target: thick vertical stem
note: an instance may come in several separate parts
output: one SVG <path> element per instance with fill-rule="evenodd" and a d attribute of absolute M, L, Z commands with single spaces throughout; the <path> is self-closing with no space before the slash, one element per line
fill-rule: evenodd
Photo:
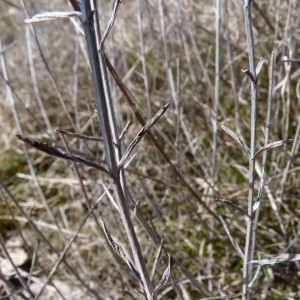
<path fill-rule="evenodd" d="M 102 134 L 104 141 L 104 148 L 106 159 L 110 173 L 113 178 L 118 198 L 118 203 L 120 210 L 120 214 L 127 236 L 131 249 L 136 267 L 139 273 L 145 294 L 146 299 L 152 299 L 152 287 L 139 244 L 130 215 L 127 198 L 126 187 L 123 170 L 119 171 L 117 167 L 117 162 L 120 157 L 120 147 L 115 148 L 115 143 L 119 144 L 117 140 L 117 131 L 108 83 L 103 50 L 100 44 L 100 34 L 99 23 L 96 4 L 94 0 L 85 0 L 81 2 L 82 19 L 87 45 L 93 81 L 95 92 L 98 118 L 100 123 Z"/>
<path fill-rule="evenodd" d="M 247 300 L 252 298 L 251 296 L 251 292 L 248 288 L 248 284 L 251 279 L 252 275 L 252 265 L 248 263 L 253 255 L 251 252 L 252 239 L 253 233 L 253 211 L 254 193 L 255 171 L 255 162 L 256 140 L 256 132 L 257 110 L 257 78 L 255 68 L 255 62 L 254 41 L 252 29 L 251 10 L 251 1 L 244 0 L 244 9 L 246 32 L 247 38 L 250 72 L 252 76 L 251 81 L 251 142 L 250 146 L 249 169 L 249 183 L 248 206 L 248 214 L 250 217 L 247 221 L 247 231 L 245 249 L 244 253 L 243 272 L 243 299 Z"/>

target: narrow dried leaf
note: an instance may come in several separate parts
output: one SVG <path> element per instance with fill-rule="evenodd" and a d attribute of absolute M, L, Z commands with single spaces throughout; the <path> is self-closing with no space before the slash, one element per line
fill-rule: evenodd
<path fill-rule="evenodd" d="M 109 233 L 104 222 L 102 218 L 100 218 L 100 220 L 103 230 L 108 242 L 112 248 L 117 254 L 120 258 L 124 260 L 124 261 L 133 272 L 138 280 L 142 285 L 143 287 L 143 283 L 141 277 L 139 273 L 133 264 L 127 256 L 123 250 L 120 245 L 115 242 Z"/>
<path fill-rule="evenodd" d="M 228 134 L 236 141 L 238 142 L 247 153 L 249 156 L 250 152 L 250 151 L 248 147 L 243 141 L 236 133 L 226 126 L 220 123 L 217 123 L 218 127 L 219 127 Z"/>
<path fill-rule="evenodd" d="M 164 272 L 160 281 L 156 286 L 153 291 L 152 296 L 152 300 L 153 298 L 153 296 L 157 294 L 158 290 L 162 288 L 167 282 L 171 274 L 172 269 L 173 265 L 173 260 L 170 254 L 168 252 L 168 265 Z"/>
<path fill-rule="evenodd" d="M 234 240 L 231 234 L 228 226 L 227 223 L 223 217 L 219 214 L 219 217 L 228 236 L 232 244 L 236 250 L 239 256 L 243 259 L 244 259 L 244 255 L 243 252 L 239 246 Z"/>
<path fill-rule="evenodd" d="M 64 151 L 62 149 L 50 146 L 46 143 L 27 138 L 20 135 L 17 135 L 17 139 L 18 138 L 27 144 L 35 148 L 53 156 L 54 156 L 68 160 L 86 165 L 97 169 L 104 172 L 110 176 L 110 172 L 100 165 L 84 157 L 76 155 L 71 154 Z"/>
<path fill-rule="evenodd" d="M 123 155 L 118 165 L 118 169 L 120 170 L 123 166 L 126 160 L 127 160 L 129 156 L 140 141 L 142 138 L 153 125 L 161 118 L 168 108 L 170 106 L 171 102 L 168 102 L 163 108 L 159 110 L 153 118 L 142 128 L 134 139 L 128 147 L 124 154 Z"/>
<path fill-rule="evenodd" d="M 231 202 L 225 199 L 221 198 L 217 198 L 216 200 L 232 207 L 236 209 L 245 215 L 250 218 L 250 217 L 243 209 Z"/>
<path fill-rule="evenodd" d="M 159 259 L 160 258 L 163 247 L 163 243 L 164 241 L 162 237 L 160 243 L 160 244 L 157 250 L 156 256 L 153 264 L 152 269 L 150 276 L 151 281 L 153 281 L 153 280 L 155 273 L 158 263 Z"/>
<path fill-rule="evenodd" d="M 57 127 L 56 132 L 58 132 L 68 136 L 74 137 L 85 140 L 94 141 L 99 142 L 97 141 L 103 142 L 103 138 L 99 137 L 95 137 L 81 134 L 64 130 L 59 128 L 58 129 Z"/>
<path fill-rule="evenodd" d="M 103 37 L 100 44 L 101 44 L 101 50 L 102 48 L 104 43 L 112 28 L 114 23 L 117 16 L 118 11 L 122 0 L 118 0 L 114 2 L 114 6 L 111 17 L 103 35 Z"/>
<path fill-rule="evenodd" d="M 262 152 L 263 152 L 270 149 L 282 146 L 287 144 L 293 141 L 293 139 L 290 139 L 286 140 L 282 140 L 270 143 L 266 145 L 257 151 L 254 156 L 255 157 Z"/>
<path fill-rule="evenodd" d="M 258 77 L 260 73 L 265 62 L 265 59 L 262 57 L 261 57 L 257 65 L 256 69 L 255 73 L 256 71 L 256 77 Z"/>
<path fill-rule="evenodd" d="M 281 254 L 264 259 L 260 260 L 253 260 L 248 263 L 250 263 L 260 265 L 272 265 L 280 263 L 289 261 L 290 262 L 295 261 L 299 261 L 300 259 L 300 254 L 288 253 L 281 253 Z"/>
<path fill-rule="evenodd" d="M 77 11 L 65 11 L 63 12 L 46 12 L 34 15 L 29 19 L 25 19 L 24 23 L 35 23 L 52 20 L 59 19 L 74 17 L 81 17 L 81 12 Z"/>
<path fill-rule="evenodd" d="M 127 132 L 132 123 L 132 122 L 133 121 L 129 120 L 126 125 L 125 127 L 122 131 L 119 137 L 119 140 L 122 140 L 124 136 Z"/>

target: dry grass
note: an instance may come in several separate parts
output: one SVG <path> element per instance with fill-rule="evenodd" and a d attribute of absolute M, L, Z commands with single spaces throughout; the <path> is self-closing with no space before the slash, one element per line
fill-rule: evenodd
<path fill-rule="evenodd" d="M 122 4 L 112 32 L 106 42 L 106 54 L 135 101 L 136 109 L 146 122 L 169 100 L 172 105 L 151 131 L 157 142 L 157 146 L 145 135 L 125 169 L 132 211 L 139 200 L 133 221 L 149 273 L 156 267 L 153 279 L 154 285 L 158 283 L 167 264 L 167 251 L 175 260 L 171 278 L 158 294 L 158 299 L 197 299 L 213 297 L 241 299 L 243 262 L 232 245 L 218 214 L 222 215 L 236 243 L 244 250 L 247 217 L 222 198 L 246 211 L 248 206 L 248 157 L 235 139 L 219 128 L 217 132 L 217 149 L 213 142 L 213 125 L 216 120 L 234 131 L 250 146 L 250 80 L 240 69 L 248 69 L 248 55 L 242 4 L 237 1 L 222 1 L 220 27 L 220 97 L 217 118 L 214 111 L 215 95 L 215 18 L 213 1 L 126 1 Z M 51 273 L 43 299 L 140 299 L 139 284 L 127 265 L 111 250 L 98 220 L 103 219 L 111 236 L 131 255 L 121 219 L 113 201 L 116 196 L 106 175 L 92 168 L 53 157 L 25 145 L 15 137 L 17 133 L 66 149 L 61 135 L 54 131 L 58 128 L 91 136 L 99 136 L 99 125 L 93 106 L 94 96 L 84 39 L 68 19 L 39 23 L 33 26 L 40 46 L 40 51 L 30 26 L 23 23 L 25 13 L 19 1 L 1 1 L 0 6 L 1 37 L 4 56 L 1 67 L 0 92 L 0 137 L 1 227 L 1 280 L 7 280 L 1 291 L 1 296 L 19 292 L 11 299 L 19 299 L 25 288 L 30 286 L 32 300 Z M 265 168 L 265 187 L 262 197 L 257 225 L 255 260 L 282 253 L 300 253 L 299 235 L 300 197 L 299 175 L 300 27 L 298 2 L 291 1 L 252 1 L 252 8 L 256 61 L 263 56 L 266 60 L 258 82 L 257 149 L 265 145 L 268 98 L 272 95 L 269 141 L 295 139 L 291 143 L 268 151 Z M 253 299 L 297 299 L 299 295 L 300 270 L 298 262 L 287 262 L 261 267 L 253 287 Z M 124 151 L 142 127 L 124 95 L 110 76 L 112 93 L 120 133 L 128 121 L 133 122 L 123 137 Z M 103 143 L 64 136 L 71 153 L 90 158 L 105 166 Z M 2 262 L 11 253 L 13 241 L 20 244 L 27 262 L 23 267 L 36 284 L 27 283 L 28 275 L 23 275 L 24 281 L 12 280 Z M 59 1 L 31 1 L 25 3 L 30 16 L 38 12 L 69 9 Z M 110 16 L 110 4 L 99 0 L 101 28 L 105 28 Z M 275 53 L 273 88 L 270 93 L 269 69 L 273 49 Z M 257 171 L 263 165 L 263 153 L 256 160 Z M 255 196 L 259 188 L 259 172 L 255 174 Z M 156 266 L 155 262 L 161 241 L 164 246 Z M 9 74 L 9 82 L 3 80 L 4 64 Z M 67 252 L 61 256 L 75 234 Z M 89 207 L 94 207 L 93 213 L 89 215 Z M 56 266 L 60 256 L 63 262 Z M 163 150 L 169 161 L 161 155 Z M 213 177 L 213 164 L 217 168 Z"/>

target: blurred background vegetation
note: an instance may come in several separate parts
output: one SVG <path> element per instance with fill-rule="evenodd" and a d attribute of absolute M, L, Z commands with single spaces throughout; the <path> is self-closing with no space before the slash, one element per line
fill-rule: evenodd
<path fill-rule="evenodd" d="M 127 182 L 133 209 L 137 210 L 134 223 L 149 270 L 156 269 L 152 281 L 157 284 L 168 262 L 164 251 L 155 266 L 160 241 L 175 260 L 172 279 L 160 292 L 159 299 L 198 299 L 235 294 L 239 300 L 242 283 L 242 260 L 232 245 L 220 220 L 209 212 L 202 203 L 225 219 L 235 241 L 244 249 L 246 230 L 246 216 L 220 199 L 225 199 L 247 212 L 248 182 L 248 158 L 238 144 L 224 131 L 218 129 L 218 146 L 215 158 L 213 154 L 213 122 L 217 120 L 240 135 L 246 143 L 250 145 L 250 81 L 241 70 L 249 67 L 242 1 L 221 0 L 220 29 L 220 99 L 216 118 L 214 104 L 215 99 L 216 5 L 214 1 L 169 0 L 165 1 L 122 1 L 114 27 L 105 45 L 105 52 L 135 101 L 137 111 L 148 121 L 168 100 L 173 104 L 152 131 L 163 150 L 196 194 L 198 199 L 182 183 L 151 141 L 144 137 L 126 168 Z M 15 137 L 18 133 L 63 149 L 66 142 L 70 151 L 104 164 L 103 144 L 97 142 L 62 136 L 56 132 L 57 128 L 86 135 L 102 136 L 93 105 L 94 97 L 84 37 L 70 19 L 50 21 L 30 25 L 23 23 L 27 13 L 30 17 L 39 12 L 72 10 L 67 1 L 5 1 L 0 2 L 1 73 L 0 84 L 0 162 L 1 202 L 0 206 L 1 260 L 5 257 L 5 249 L 25 249 L 24 260 L 19 266 L 29 273 L 38 291 L 58 260 L 58 256 L 86 218 L 83 228 L 51 278 L 41 299 L 97 299 L 139 299 L 138 284 L 126 265 L 111 252 L 96 221 L 103 217 L 112 236 L 126 250 L 128 245 L 119 216 L 113 202 L 114 195 L 109 181 L 104 175 L 89 167 L 78 165 L 79 175 L 72 163 L 48 155 L 26 146 Z M 292 143 L 268 151 L 265 178 L 266 186 L 263 194 L 257 231 L 257 258 L 283 253 L 299 253 L 300 205 L 299 131 L 300 71 L 300 1 L 252 1 L 252 7 L 256 60 L 263 56 L 266 61 L 259 79 L 259 94 L 257 144 L 259 148 L 265 145 L 267 99 L 272 95 L 270 141 L 294 139 Z M 255 299 L 299 299 L 300 270 L 297 261 L 262 267 L 253 288 Z M 124 150 L 142 127 L 113 80 L 109 77 L 120 133 L 130 120 L 131 125 L 123 137 Z M 1 261 L 1 297 L 20 289 L 20 279 L 15 282 Z M 102 32 L 110 18 L 112 7 L 111 1 L 98 1 Z M 270 59 L 273 49 L 275 54 L 273 89 L 270 94 Z M 94 216 L 87 217 L 88 205 L 96 203 Z M 262 156 L 258 156 L 257 167 L 262 165 Z M 212 169 L 215 163 L 216 169 L 214 181 Z M 257 176 L 257 192 L 259 187 L 259 174 Z"/>

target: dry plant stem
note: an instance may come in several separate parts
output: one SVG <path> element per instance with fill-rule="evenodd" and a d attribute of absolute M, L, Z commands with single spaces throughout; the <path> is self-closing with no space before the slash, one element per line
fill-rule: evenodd
<path fill-rule="evenodd" d="M 133 226 L 127 201 L 127 196 L 123 170 L 118 172 L 116 156 L 120 156 L 115 151 L 114 143 L 117 133 L 113 116 L 113 113 L 109 91 L 105 64 L 104 59 L 104 53 L 102 47 L 100 49 L 100 37 L 99 22 L 97 12 L 97 8 L 94 1 L 86 0 L 81 2 L 82 15 L 82 19 L 87 45 L 91 68 L 92 75 L 96 97 L 97 108 L 97 112 L 103 136 L 105 155 L 109 170 L 113 178 L 119 201 L 120 215 L 126 232 L 137 269 L 140 275 L 144 290 L 147 299 L 151 299 L 153 291 L 150 280 L 143 258 L 140 246 Z"/>
<path fill-rule="evenodd" d="M 274 51 L 272 51 L 270 62 L 269 77 L 269 83 L 267 111 L 266 127 L 265 134 L 265 144 L 266 146 L 269 142 L 270 133 L 271 119 L 271 112 L 273 96 L 274 78 L 274 61 L 275 63 L 274 55 Z M 268 151 L 265 151 L 263 155 L 262 167 L 260 183 L 260 189 L 257 201 L 261 201 L 260 202 L 259 206 L 255 214 L 255 218 L 253 226 L 253 232 L 252 247 L 250 260 L 253 260 L 253 255 L 255 250 L 256 240 L 257 229 L 258 225 L 259 215 L 260 210 L 262 201 L 262 194 L 265 182 L 265 170 L 267 161 L 267 157 Z"/>
<path fill-rule="evenodd" d="M 225 25 L 225 30 L 226 46 L 228 58 L 229 67 L 231 82 L 231 87 L 233 94 L 235 106 L 235 119 L 237 131 L 238 135 L 242 135 L 241 128 L 241 123 L 240 110 L 238 97 L 237 90 L 236 77 L 234 71 L 233 65 L 233 61 L 232 46 L 230 42 L 229 24 L 228 7 L 228 0 L 226 0 L 225 3 L 224 7 Z"/>
<path fill-rule="evenodd" d="M 215 27 L 216 31 L 215 40 L 215 77 L 214 110 L 214 115 L 212 119 L 213 125 L 212 123 L 213 133 L 213 140 L 212 173 L 213 186 L 215 185 L 215 181 L 217 164 L 217 146 L 218 148 L 217 141 L 218 134 L 217 126 L 219 106 L 219 100 L 220 94 L 219 96 L 220 78 L 220 43 L 219 45 L 220 37 L 220 0 L 216 0 L 215 17 Z"/>
<path fill-rule="evenodd" d="M 290 79 L 291 69 L 292 63 L 287 61 L 284 63 L 285 75 L 284 84 L 281 90 L 281 95 L 283 103 L 283 111 L 284 115 L 283 122 L 283 139 L 288 139 L 288 134 L 290 122 L 291 95 L 291 84 Z M 286 23 L 285 27 L 283 40 L 286 45 L 287 49 L 287 54 L 289 59 L 292 59 L 293 55 L 292 34 L 291 36 L 292 30 L 298 28 L 293 26 L 297 26 L 297 22 L 292 15 L 297 15 L 294 12 L 296 7 L 295 6 L 297 1 L 289 1 L 289 3 Z M 282 200 L 283 194 L 281 194 L 281 202 Z"/>
<path fill-rule="evenodd" d="M 253 255 L 251 252 L 255 249 L 252 249 L 253 225 L 253 211 L 254 193 L 255 171 L 255 163 L 256 141 L 256 132 L 257 110 L 257 81 L 255 61 L 254 42 L 253 34 L 252 30 L 251 7 L 251 0 L 244 0 L 244 10 L 246 33 L 247 39 L 250 70 L 253 80 L 249 80 L 251 81 L 251 140 L 250 145 L 249 168 L 249 183 L 248 206 L 248 214 L 251 218 L 247 218 L 247 230 L 243 266 L 243 299 L 248 300 L 252 299 L 251 291 L 248 288 L 248 284 L 251 280 L 253 268 L 249 261 Z"/>
<path fill-rule="evenodd" d="M 78 99 L 78 95 L 79 71 L 79 55 L 80 45 L 79 36 L 80 34 L 77 29 L 76 32 L 78 36 L 78 38 L 76 38 L 74 49 L 74 63 L 72 69 L 74 75 L 73 80 L 73 96 L 72 94 L 73 103 L 75 118 L 75 123 L 77 128 L 80 128 L 80 120 L 79 113 L 80 115 L 79 108 Z"/>
<path fill-rule="evenodd" d="M 147 68 L 146 61 L 145 52 L 144 37 L 143 39 L 142 13 L 141 0 L 137 0 L 137 14 L 139 33 L 140 45 L 140 49 L 141 53 L 140 53 L 143 71 L 143 78 L 145 91 L 145 95 L 147 100 L 147 109 L 148 109 L 147 113 L 148 119 L 152 116 L 151 109 L 151 101 L 149 84 Z"/>
<path fill-rule="evenodd" d="M 177 113 L 176 124 L 176 137 L 174 145 L 176 150 L 176 160 L 178 167 L 179 172 L 181 172 L 183 157 L 183 152 L 181 148 L 180 139 L 180 120 L 182 120 L 182 107 L 180 99 L 181 85 L 181 72 L 180 67 L 181 67 L 179 58 L 177 58 L 176 63 L 177 71 L 176 80 L 177 90 L 176 92 L 178 99 Z"/>

